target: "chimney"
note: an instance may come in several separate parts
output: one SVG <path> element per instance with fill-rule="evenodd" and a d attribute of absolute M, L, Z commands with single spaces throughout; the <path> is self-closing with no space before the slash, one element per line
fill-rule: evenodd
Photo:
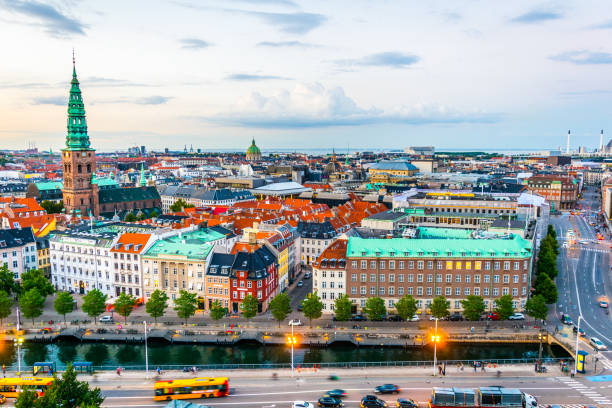
<path fill-rule="evenodd" d="M 566 150 L 566 154 L 570 155 L 570 144 L 571 130 L 568 130 L 567 141 Z"/>

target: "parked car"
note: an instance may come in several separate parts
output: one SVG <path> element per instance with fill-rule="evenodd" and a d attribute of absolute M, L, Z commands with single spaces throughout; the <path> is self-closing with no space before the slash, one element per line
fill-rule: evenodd
<path fill-rule="evenodd" d="M 397 315 L 389 315 L 387 318 L 388 321 L 392 321 L 399 322 L 404 321 L 404 320 L 401 316 Z"/>
<path fill-rule="evenodd" d="M 302 280 L 300 280 L 299 282 L 298 280 L 297 287 L 302 287 L 304 284 Z"/>
<path fill-rule="evenodd" d="M 578 333 L 579 332 L 581 337 L 583 337 L 585 336 L 585 332 L 584 329 L 580 328 L 579 330 L 578 328 L 575 324 L 573 327 L 573 331 L 574 333 Z"/>
<path fill-rule="evenodd" d="M 289 327 L 290 326 L 300 326 L 304 324 L 298 319 L 293 319 L 288 322 Z"/>
<path fill-rule="evenodd" d="M 538 406 L 537 399 L 533 396 L 529 394 L 523 393 L 523 397 L 524 405 L 525 408 L 537 408 Z"/>
<path fill-rule="evenodd" d="M 344 405 L 340 399 L 328 396 L 325 396 L 318 399 L 318 407 L 328 407 L 332 408 L 343 407 Z"/>
<path fill-rule="evenodd" d="M 590 342 L 591 345 L 597 350 L 607 350 L 607 347 L 602 341 L 595 337 L 591 337 Z"/>
<path fill-rule="evenodd" d="M 373 395 L 367 395 L 362 398 L 360 405 L 361 408 L 384 408 L 388 407 L 387 403 Z"/>
<path fill-rule="evenodd" d="M 368 319 L 365 316 L 361 315 L 356 315 L 352 317 L 351 320 L 356 321 L 365 321 Z"/>
<path fill-rule="evenodd" d="M 416 322 L 420 320 L 418 315 L 415 314 L 412 318 L 409 319 L 409 321 L 414 322 Z"/>
<path fill-rule="evenodd" d="M 105 316 L 100 317 L 99 321 L 102 323 L 113 323 L 113 317 L 109 315 L 105 315 Z"/>
<path fill-rule="evenodd" d="M 515 313 L 508 317 L 509 320 L 525 320 L 525 317 L 523 313 Z"/>
<path fill-rule="evenodd" d="M 565 314 L 564 313 L 561 317 L 561 319 L 562 323 L 568 325 L 572 325 L 573 323 L 573 322 L 569 315 Z"/>
<path fill-rule="evenodd" d="M 388 394 L 399 393 L 400 391 L 399 387 L 397 385 L 391 384 L 386 384 L 379 386 L 375 387 L 375 393 L 382 394 Z"/>
<path fill-rule="evenodd" d="M 314 408 L 314 404 L 304 401 L 294 401 L 292 404 L 292 408 Z"/>
<path fill-rule="evenodd" d="M 342 398 L 346 397 L 347 394 L 345 390 L 339 389 L 334 389 L 329 391 L 325 394 L 328 396 L 336 398 Z"/>
<path fill-rule="evenodd" d="M 496 312 L 492 312 L 487 314 L 487 318 L 488 320 L 492 320 L 496 321 L 499 320 L 499 317 L 497 313 Z"/>
<path fill-rule="evenodd" d="M 599 302 L 599 306 L 602 308 L 608 308 L 608 302 L 604 300 L 602 300 Z"/>
<path fill-rule="evenodd" d="M 453 313 L 449 318 L 450 321 L 461 321 L 463 320 L 463 316 L 459 313 Z"/>
<path fill-rule="evenodd" d="M 396 407 L 401 408 L 419 408 L 419 407 L 418 403 L 411 399 L 402 398 L 398 398 L 396 403 Z"/>
<path fill-rule="evenodd" d="M 309 279 L 311 278 L 311 274 L 310 272 L 306 272 L 304 275 L 304 279 Z"/>

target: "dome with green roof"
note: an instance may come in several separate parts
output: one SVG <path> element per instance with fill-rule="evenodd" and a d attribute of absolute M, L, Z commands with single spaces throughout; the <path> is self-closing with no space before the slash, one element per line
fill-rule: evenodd
<path fill-rule="evenodd" d="M 261 158 L 261 153 L 260 149 L 256 146 L 254 138 L 251 144 L 247 150 L 246 155 L 246 159 L 249 161 L 253 161 L 260 160 Z"/>

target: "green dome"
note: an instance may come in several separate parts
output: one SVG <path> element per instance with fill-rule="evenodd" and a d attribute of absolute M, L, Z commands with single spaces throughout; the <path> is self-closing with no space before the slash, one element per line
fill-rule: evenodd
<path fill-rule="evenodd" d="M 247 150 L 247 154 L 254 155 L 259 155 L 261 154 L 260 149 L 256 146 L 255 141 L 253 138 L 252 143 Z"/>

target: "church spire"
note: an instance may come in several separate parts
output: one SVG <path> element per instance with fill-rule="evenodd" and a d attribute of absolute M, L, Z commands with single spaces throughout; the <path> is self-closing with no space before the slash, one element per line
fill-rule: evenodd
<path fill-rule="evenodd" d="M 141 166 L 140 182 L 140 186 L 144 187 L 145 185 L 146 187 L 146 180 L 145 176 L 144 163 L 142 163 Z"/>
<path fill-rule="evenodd" d="M 76 68 L 74 50 L 73 51 L 73 74 L 71 82 L 70 94 L 68 104 L 68 114 L 67 129 L 66 144 L 67 148 L 72 150 L 89 149 L 90 143 L 87 132 L 87 128 L 84 105 L 78 79 L 76 73 Z"/>

